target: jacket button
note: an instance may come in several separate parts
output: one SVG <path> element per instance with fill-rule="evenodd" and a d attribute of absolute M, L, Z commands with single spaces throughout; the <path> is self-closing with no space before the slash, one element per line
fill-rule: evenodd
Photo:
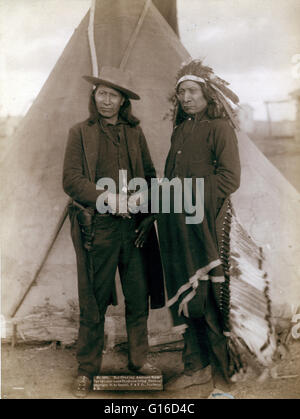
<path fill-rule="evenodd" d="M 177 154 L 181 154 L 182 152 L 183 151 L 179 150 L 178 149 Z"/>

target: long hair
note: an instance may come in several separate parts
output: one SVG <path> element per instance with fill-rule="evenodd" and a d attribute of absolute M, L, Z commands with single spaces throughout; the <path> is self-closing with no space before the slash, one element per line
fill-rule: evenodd
<path fill-rule="evenodd" d="M 207 116 L 211 119 L 224 118 L 230 121 L 230 122 L 234 127 L 238 127 L 238 123 L 236 119 L 236 110 L 230 105 L 229 99 L 234 105 L 238 105 L 239 100 L 238 96 L 228 87 L 229 83 L 215 75 L 213 69 L 203 64 L 202 60 L 194 59 L 196 60 L 190 60 L 186 63 L 183 63 L 177 74 L 177 81 L 181 79 L 181 77 L 188 75 L 193 75 L 205 80 L 205 83 L 197 82 L 200 86 L 207 103 Z M 171 99 L 173 106 L 174 113 L 173 114 L 173 121 L 176 125 L 182 122 L 186 117 L 186 116 L 177 98 L 176 94 L 174 94 Z"/>
<path fill-rule="evenodd" d="M 207 108 L 206 112 L 207 116 L 211 119 L 216 119 L 220 118 L 229 119 L 223 105 L 217 100 L 216 94 L 212 88 L 208 85 L 200 82 L 196 82 L 201 88 L 204 97 L 207 103 Z M 175 117 L 174 119 L 175 125 L 179 125 L 181 123 L 187 118 L 187 114 L 184 111 L 178 99 L 176 97 L 177 105 L 175 111 Z"/>
<path fill-rule="evenodd" d="M 136 126 L 140 123 L 139 119 L 135 117 L 132 113 L 131 103 L 127 96 L 126 96 L 122 94 L 124 98 L 124 102 L 120 108 L 119 112 L 119 116 L 124 120 L 131 126 Z M 99 112 L 98 112 L 95 100 L 95 95 L 96 89 L 93 89 L 93 90 L 90 96 L 89 107 L 89 114 L 90 112 L 89 118 L 91 122 L 95 122 L 98 120 L 99 116 Z"/>

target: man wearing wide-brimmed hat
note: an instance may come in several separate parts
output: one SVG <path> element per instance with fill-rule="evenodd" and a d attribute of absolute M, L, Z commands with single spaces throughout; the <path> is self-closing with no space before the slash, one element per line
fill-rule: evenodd
<path fill-rule="evenodd" d="M 163 279 L 155 230 L 153 226 L 153 217 L 139 214 L 131 214 L 127 206 L 128 195 L 127 184 L 132 178 L 144 178 L 150 185 L 150 179 L 156 175 L 146 141 L 137 118 L 132 115 L 130 100 L 140 99 L 133 86 L 130 73 L 115 68 L 103 67 L 98 77 L 85 76 L 84 79 L 94 85 L 89 104 L 90 117 L 71 128 L 65 154 L 63 177 L 63 185 L 65 192 L 73 199 L 69 213 L 72 227 L 71 232 L 77 258 L 79 304 L 80 308 L 80 323 L 77 352 L 78 368 L 78 376 L 75 383 L 75 394 L 79 397 L 85 397 L 91 387 L 92 377 L 100 373 L 104 338 L 104 323 L 106 310 L 109 304 L 116 304 L 115 275 L 118 267 L 125 303 L 129 358 L 129 368 L 140 374 L 160 374 L 159 370 L 147 361 L 148 347 L 147 319 L 149 294 L 152 308 L 161 308 L 164 304 Z M 98 198 L 107 191 L 95 188 L 98 180 L 109 178 L 115 182 L 116 190 L 107 194 L 108 213 L 99 213 L 96 208 Z M 126 173 L 126 182 L 118 177 L 120 173 Z"/>

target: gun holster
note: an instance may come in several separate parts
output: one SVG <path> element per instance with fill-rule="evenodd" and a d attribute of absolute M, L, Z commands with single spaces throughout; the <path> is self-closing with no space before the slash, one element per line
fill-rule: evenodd
<path fill-rule="evenodd" d="M 77 214 L 78 223 L 79 223 L 81 229 L 84 249 L 85 248 L 87 251 L 91 251 L 93 247 L 94 229 L 94 222 L 95 212 L 93 208 L 88 207 L 86 208 L 80 209 Z"/>

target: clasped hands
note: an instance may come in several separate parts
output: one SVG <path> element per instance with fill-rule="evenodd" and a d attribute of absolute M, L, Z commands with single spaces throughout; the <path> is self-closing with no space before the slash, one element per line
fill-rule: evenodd
<path fill-rule="evenodd" d="M 114 215 L 123 217 L 124 218 L 131 218 L 131 214 L 138 212 L 137 209 L 142 205 L 146 205 L 146 200 L 142 192 L 137 192 L 133 194 L 128 198 L 128 195 L 125 193 L 118 193 L 120 194 L 108 192 L 106 200 L 107 204 L 108 204 L 110 213 L 114 214 Z"/>
<path fill-rule="evenodd" d="M 123 193 L 119 194 L 108 193 L 107 202 L 110 208 L 110 212 L 115 215 L 124 218 L 131 218 L 131 214 L 137 213 L 136 208 L 146 204 L 145 196 L 141 192 L 137 192 L 128 198 L 127 194 Z M 143 247 L 155 218 L 155 217 L 150 215 L 141 221 L 138 227 L 135 231 L 137 234 L 135 241 L 135 247 Z"/>

